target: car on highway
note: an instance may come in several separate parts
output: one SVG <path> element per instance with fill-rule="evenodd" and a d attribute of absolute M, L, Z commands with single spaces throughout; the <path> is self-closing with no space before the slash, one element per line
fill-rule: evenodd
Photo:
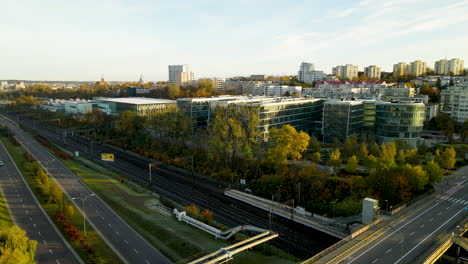
<path fill-rule="evenodd" d="M 0 167 L 3 167 L 4 165 L 3 161 L 0 160 Z"/>

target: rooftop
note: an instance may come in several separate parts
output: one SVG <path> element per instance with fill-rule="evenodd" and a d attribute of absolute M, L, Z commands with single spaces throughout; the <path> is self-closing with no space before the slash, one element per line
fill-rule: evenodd
<path fill-rule="evenodd" d="M 110 98 L 98 97 L 93 99 L 100 101 L 112 102 L 130 104 L 135 104 L 139 105 L 144 104 L 157 104 L 172 103 L 176 103 L 176 101 L 175 100 L 161 99 L 152 98 L 138 97 L 118 98 Z"/>

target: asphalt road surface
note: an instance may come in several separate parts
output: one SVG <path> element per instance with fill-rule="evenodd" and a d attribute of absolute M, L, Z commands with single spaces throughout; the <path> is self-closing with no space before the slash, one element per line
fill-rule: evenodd
<path fill-rule="evenodd" d="M 72 200 L 82 213 L 83 211 L 83 204 L 81 199 L 85 199 L 85 214 L 88 221 L 101 236 L 125 262 L 129 263 L 148 264 L 159 264 L 170 263 L 170 261 L 142 237 L 134 230 L 108 206 L 72 172 L 57 158 L 50 153 L 39 143 L 9 120 L 4 120 L 5 125 L 7 125 L 16 137 L 31 154 L 46 167 L 50 175 L 56 179 L 66 194 L 70 198 L 77 198 L 76 200 Z"/>
<path fill-rule="evenodd" d="M 38 263 L 62 264 L 69 263 L 73 264 L 83 263 L 79 257 L 57 230 L 49 218 L 42 209 L 33 194 L 24 181 L 22 176 L 11 159 L 4 146 L 0 142 L 0 160 L 4 161 L 4 166 L 0 168 L 0 186 L 12 217 L 16 225 L 25 230 L 29 238 L 37 241 L 38 245 L 35 258 Z"/>
<path fill-rule="evenodd" d="M 459 181 L 450 189 L 438 196 L 438 198 L 432 202 L 392 224 L 389 229 L 373 242 L 355 251 L 350 251 L 340 263 L 369 263 L 373 264 L 384 263 L 407 263 L 413 260 L 417 256 L 420 251 L 429 246 L 433 239 L 443 232 L 449 233 L 456 232 L 456 225 L 465 218 L 467 213 L 464 209 L 468 204 L 468 166 L 465 166 L 455 173 L 460 174 Z"/>

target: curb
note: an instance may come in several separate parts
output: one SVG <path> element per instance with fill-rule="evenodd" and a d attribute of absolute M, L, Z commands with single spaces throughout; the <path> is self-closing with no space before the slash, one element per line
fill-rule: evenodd
<path fill-rule="evenodd" d="M 12 161 L 12 164 L 13 162 L 15 168 L 21 177 L 20 177 L 27 189 L 30 193 L 39 209 L 40 209 L 59 236 L 67 247 L 72 253 L 78 261 L 80 263 L 85 264 L 83 261 L 76 252 L 71 246 L 57 227 L 50 218 L 48 214 L 44 210 L 29 186 L 25 180 L 24 177 L 17 166 L 15 161 L 13 159 L 8 151 L 6 151 L 7 154 Z M 3 143 L 0 142 L 1 145 L 6 149 L 3 144 Z M 20 141 L 22 145 L 23 145 L 21 141 Z"/>

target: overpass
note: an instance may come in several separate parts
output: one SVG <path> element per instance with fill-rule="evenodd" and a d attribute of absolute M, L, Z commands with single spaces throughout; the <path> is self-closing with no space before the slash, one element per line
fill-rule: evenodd
<path fill-rule="evenodd" d="M 306 260 L 303 264 L 316 263 L 368 263 L 372 264 L 387 263 L 433 263 L 428 260 L 438 250 L 443 253 L 448 249 L 447 245 L 452 243 L 459 233 L 461 227 L 466 227 L 468 220 L 468 165 L 448 176 L 452 182 L 448 187 L 445 180 L 438 186 L 435 193 L 405 209 L 358 236 L 352 239 L 345 239 L 327 249 L 310 259 Z M 446 249 L 442 251 L 438 248 L 445 243 Z M 466 243 L 466 241 L 458 239 L 456 243 Z"/>

